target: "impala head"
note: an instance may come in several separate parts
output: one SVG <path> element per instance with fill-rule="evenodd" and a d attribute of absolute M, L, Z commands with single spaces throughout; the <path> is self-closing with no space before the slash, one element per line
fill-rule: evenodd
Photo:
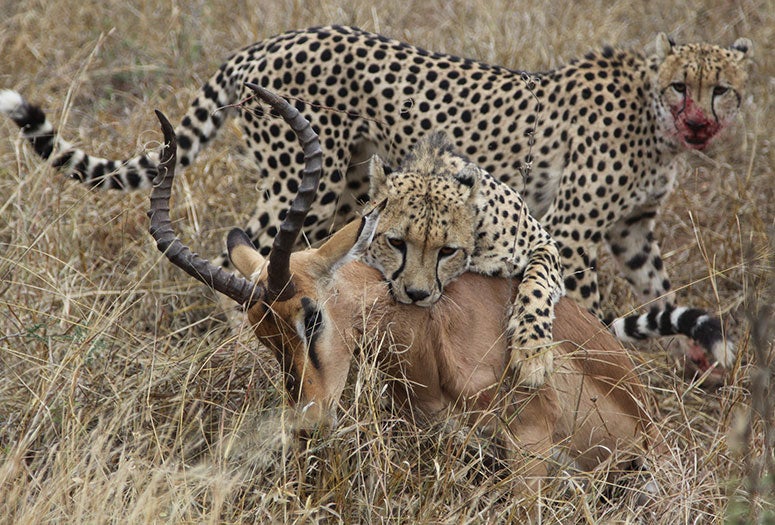
<path fill-rule="evenodd" d="M 673 44 L 665 34 L 661 32 L 656 41 L 658 64 L 656 83 L 659 94 L 659 114 L 667 132 L 686 148 L 702 150 L 729 124 L 733 121 L 739 109 L 747 81 L 747 67 L 753 52 L 752 42 L 746 38 L 739 38 L 728 48 L 702 43 L 677 46 Z"/>
<path fill-rule="evenodd" d="M 228 237 L 229 254 L 236 268 L 250 280 L 224 270 L 193 253 L 179 240 L 172 228 L 169 216 L 169 202 L 176 163 L 176 138 L 172 127 L 164 115 L 157 111 L 164 135 L 165 146 L 151 196 L 150 231 L 157 242 L 157 247 L 176 265 L 198 280 L 233 299 L 248 310 L 248 317 L 260 342 L 272 350 L 283 368 L 288 395 L 292 403 L 300 408 L 305 422 L 314 422 L 327 419 L 343 388 L 349 367 L 350 352 L 336 336 L 325 301 L 330 278 L 337 268 L 357 256 L 368 245 L 380 214 L 379 209 L 342 229 L 319 248 L 292 253 L 293 247 L 316 193 L 322 164 L 322 154 L 318 138 L 306 120 L 285 100 L 257 86 L 249 85 L 259 97 L 271 105 L 294 130 L 304 150 L 305 164 L 298 192 L 273 244 L 268 260 L 259 254 L 246 234 L 237 228 Z"/>

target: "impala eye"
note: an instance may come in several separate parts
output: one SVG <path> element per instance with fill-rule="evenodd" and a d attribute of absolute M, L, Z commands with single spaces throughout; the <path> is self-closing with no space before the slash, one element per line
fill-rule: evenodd
<path fill-rule="evenodd" d="M 678 93 L 683 94 L 686 92 L 686 84 L 682 82 L 675 82 L 670 85 L 670 86 L 674 91 Z"/>
<path fill-rule="evenodd" d="M 720 86 L 715 86 L 713 89 L 713 96 L 721 96 L 725 94 L 729 91 L 730 87 L 722 86 L 718 85 Z"/>
<path fill-rule="evenodd" d="M 458 250 L 458 248 L 456 248 L 448 246 L 443 246 L 439 251 L 439 257 L 445 257 L 443 258 L 449 257 L 455 254 Z"/>
<path fill-rule="evenodd" d="M 319 310 L 315 309 L 312 309 L 305 312 L 304 325 L 305 334 L 308 341 L 312 341 L 319 331 L 322 326 L 322 317 Z"/>
<path fill-rule="evenodd" d="M 314 346 L 314 341 L 323 326 L 323 321 L 321 313 L 314 301 L 307 297 L 303 297 L 301 300 L 301 304 L 304 312 L 303 327 L 303 333 L 310 346 Z"/>
<path fill-rule="evenodd" d="M 387 237 L 387 242 L 392 246 L 397 249 L 402 250 L 405 248 L 406 244 L 404 240 L 399 238 L 389 237 Z"/>

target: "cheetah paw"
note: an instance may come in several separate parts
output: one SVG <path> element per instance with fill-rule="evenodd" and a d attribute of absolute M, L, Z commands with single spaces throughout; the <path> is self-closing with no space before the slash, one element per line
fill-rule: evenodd
<path fill-rule="evenodd" d="M 515 375 L 519 386 L 530 388 L 539 388 L 544 385 L 548 377 L 554 370 L 553 353 L 550 346 L 545 346 L 532 351 L 533 355 L 526 355 L 531 351 L 520 348 L 519 350 L 513 349 L 512 351 L 511 368 Z"/>

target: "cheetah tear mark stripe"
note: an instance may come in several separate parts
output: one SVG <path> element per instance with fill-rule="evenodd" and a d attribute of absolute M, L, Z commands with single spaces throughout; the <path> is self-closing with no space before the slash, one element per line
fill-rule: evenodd
<path fill-rule="evenodd" d="M 724 367 L 730 367 L 734 360 L 734 345 L 724 339 L 722 328 L 719 319 L 699 309 L 668 305 L 663 308 L 654 306 L 647 314 L 626 316 L 615 319 L 611 326 L 618 338 L 622 340 L 632 342 L 653 337 L 676 335 L 684 335 L 696 341 L 702 346 L 710 350 L 715 360 Z"/>

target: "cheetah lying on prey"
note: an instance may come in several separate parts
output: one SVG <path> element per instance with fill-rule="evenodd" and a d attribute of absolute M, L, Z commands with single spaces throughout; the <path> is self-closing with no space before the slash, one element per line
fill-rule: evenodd
<path fill-rule="evenodd" d="M 522 279 L 510 309 L 507 331 L 511 366 L 517 373 L 521 384 L 534 387 L 541 386 L 553 367 L 552 350 L 552 325 L 554 303 L 564 294 L 561 267 L 556 244 L 529 211 L 517 192 L 453 151 L 452 146 L 443 133 L 433 133 L 419 141 L 397 171 L 386 170 L 379 156 L 373 159 L 370 167 L 371 197 L 381 208 L 377 231 L 363 258 L 364 262 L 379 270 L 387 281 L 391 293 L 400 303 L 430 306 L 440 300 L 446 286 L 467 271 L 484 275 Z"/>

